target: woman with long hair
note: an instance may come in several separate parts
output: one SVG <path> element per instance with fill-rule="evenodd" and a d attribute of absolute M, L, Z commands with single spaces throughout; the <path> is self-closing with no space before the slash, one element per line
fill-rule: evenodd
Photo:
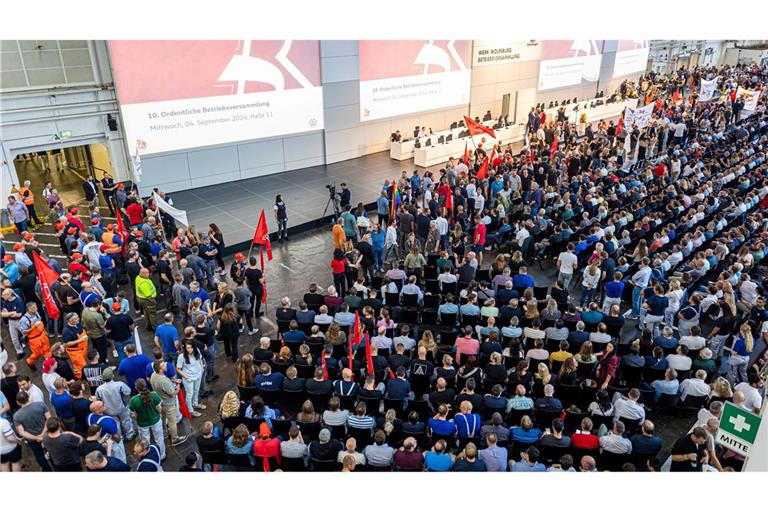
<path fill-rule="evenodd" d="M 254 396 L 245 411 L 245 418 L 264 419 L 269 426 L 272 427 L 271 419 L 276 419 L 278 415 L 278 411 L 269 407 L 260 396 Z"/>
<path fill-rule="evenodd" d="M 219 414 L 222 419 L 236 417 L 240 415 L 241 403 L 235 391 L 230 390 L 226 392 L 222 399 L 219 409 Z"/>
<path fill-rule="evenodd" d="M 205 367 L 205 362 L 204 357 L 192 340 L 185 340 L 183 346 L 182 353 L 178 356 L 176 368 L 178 373 L 182 378 L 187 406 L 191 415 L 198 418 L 201 414 L 197 409 L 206 409 L 205 405 L 199 403 L 199 392 L 201 385 Z"/>
<path fill-rule="evenodd" d="M 346 287 L 346 272 L 348 263 L 343 250 L 341 249 L 335 249 L 330 264 L 332 271 L 334 287 L 334 291 L 336 291 L 340 294 L 344 296 Z M 330 294 L 330 287 L 329 292 Z"/>
<path fill-rule="evenodd" d="M 149 390 L 145 379 L 140 378 L 135 380 L 134 387 L 137 393 L 130 400 L 128 405 L 132 416 L 137 422 L 140 437 L 150 443 L 152 442 L 151 436 L 154 438 L 154 444 L 159 448 L 161 460 L 165 455 L 165 444 L 163 434 L 163 427 L 158 407 L 163 399 L 154 391 Z"/>
<path fill-rule="evenodd" d="M 529 368 L 529 362 L 525 360 L 521 360 L 517 364 L 516 368 L 508 373 L 509 376 L 507 389 L 514 390 L 517 385 L 523 385 L 527 391 L 530 391 L 533 379 L 533 377 L 528 370 Z"/>
<path fill-rule="evenodd" d="M 418 344 L 418 347 L 424 347 L 427 352 L 427 359 L 434 361 L 437 355 L 437 350 L 438 348 L 434 337 L 431 330 L 427 329 L 422 332 L 422 336 Z"/>
<path fill-rule="evenodd" d="M 741 326 L 732 346 L 729 350 L 731 354 L 728 363 L 728 379 L 732 386 L 734 387 L 741 382 L 747 381 L 747 376 L 746 371 L 754 345 L 752 330 L 750 325 L 745 322 Z"/>
<path fill-rule="evenodd" d="M 310 400 L 306 400 L 302 405 L 301 410 L 296 416 L 296 421 L 303 423 L 314 423 L 319 422 L 321 418 L 319 414 L 316 413 L 313 403 Z"/>
<path fill-rule="evenodd" d="M 335 346 L 340 345 L 345 345 L 347 341 L 347 337 L 345 332 L 341 330 L 340 324 L 334 322 L 330 324 L 326 333 L 326 342 L 331 344 Z"/>
<path fill-rule="evenodd" d="M 238 350 L 238 341 L 240 334 L 240 320 L 237 312 L 235 303 L 230 303 L 225 306 L 217 323 L 217 330 L 224 344 L 225 354 L 234 364 L 237 360 L 239 355 Z"/>
<path fill-rule="evenodd" d="M 442 378 L 447 382 L 448 387 L 453 388 L 455 384 L 456 378 L 456 369 L 453 364 L 453 360 L 452 356 L 448 354 L 444 354 L 442 358 L 442 365 L 435 368 L 435 378 Z"/>
<path fill-rule="evenodd" d="M 210 223 L 208 234 L 217 251 L 215 258 L 218 269 L 217 269 L 220 274 L 226 274 L 225 265 L 223 259 L 223 252 L 226 247 L 225 246 L 223 235 L 218 226 L 214 223 Z"/>
<path fill-rule="evenodd" d="M 239 424 L 235 429 L 232 434 L 227 440 L 226 445 L 226 450 L 228 454 L 238 455 L 251 454 L 253 447 L 253 438 L 250 434 L 246 425 L 244 424 Z"/>
<path fill-rule="evenodd" d="M 558 384 L 569 385 L 574 385 L 578 382 L 577 366 L 578 364 L 573 357 L 568 357 L 561 366 L 557 376 L 557 380 Z"/>
<path fill-rule="evenodd" d="M 254 363 L 253 355 L 248 353 L 243 356 L 237 363 L 236 370 L 236 385 L 240 387 L 248 387 L 253 386 L 254 380 L 257 373 L 257 368 Z"/>
<path fill-rule="evenodd" d="M 466 384 L 467 380 L 472 379 L 477 383 L 483 382 L 483 371 L 478 365 L 478 361 L 475 355 L 471 355 L 466 358 L 466 360 L 458 369 L 456 377 L 456 389 L 459 390 L 464 389 Z"/>
<path fill-rule="evenodd" d="M 608 343 L 603 353 L 598 357 L 597 378 L 598 382 L 601 382 L 601 389 L 607 389 L 611 381 L 615 379 L 619 364 L 621 359 L 618 355 L 618 351 L 613 343 Z"/>

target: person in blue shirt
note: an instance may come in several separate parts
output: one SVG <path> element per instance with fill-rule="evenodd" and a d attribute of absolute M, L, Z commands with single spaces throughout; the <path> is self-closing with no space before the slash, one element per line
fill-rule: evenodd
<path fill-rule="evenodd" d="M 260 374 L 255 376 L 254 381 L 254 385 L 260 390 L 273 391 L 277 391 L 281 389 L 284 378 L 283 374 L 279 372 L 272 373 L 269 363 L 262 363 L 260 366 Z"/>
<path fill-rule="evenodd" d="M 679 382 L 677 379 L 677 373 L 674 369 L 668 368 L 665 372 L 665 380 L 657 380 L 652 383 L 652 387 L 654 388 L 655 392 L 654 398 L 655 402 L 658 402 L 662 394 L 676 395 L 679 388 Z"/>
<path fill-rule="evenodd" d="M 462 439 L 479 437 L 482 425 L 482 421 L 480 415 L 472 412 L 473 407 L 471 401 L 465 400 L 460 403 L 460 412 L 454 416 L 454 423 L 456 427 L 458 438 Z"/>
<path fill-rule="evenodd" d="M 459 308 L 454 302 L 454 298 L 452 294 L 448 293 L 445 298 L 445 302 L 438 307 L 438 315 L 451 314 L 458 314 Z"/>
<path fill-rule="evenodd" d="M 20 321 L 26 312 L 26 307 L 24 301 L 17 292 L 10 288 L 7 288 L 2 291 L 2 301 L 1 305 L 2 311 L 1 315 L 3 320 L 9 322 L 8 325 L 11 339 L 17 354 L 24 355 L 24 349 L 22 343 Z"/>
<path fill-rule="evenodd" d="M 516 288 L 534 288 L 534 279 L 527 274 L 527 269 L 525 266 L 521 266 L 519 270 L 517 275 L 513 276 L 513 286 Z"/>
<path fill-rule="evenodd" d="M 2 275 L 9 279 L 10 283 L 13 284 L 19 279 L 20 274 L 18 266 L 15 262 L 13 255 L 8 254 L 3 257 L 3 261 L 5 264 L 0 270 L 0 275 Z"/>
<path fill-rule="evenodd" d="M 546 472 L 547 470 L 546 466 L 539 461 L 540 454 L 538 449 L 533 446 L 529 446 L 526 451 L 520 453 L 521 460 L 517 462 L 510 461 L 510 471 L 515 472 Z"/>
<path fill-rule="evenodd" d="M 665 295 L 664 289 L 659 283 L 653 287 L 652 291 L 648 294 L 643 307 L 646 311 L 645 315 L 641 316 L 640 327 L 642 329 L 648 328 L 654 337 L 657 333 L 659 325 L 664 319 L 666 310 L 669 304 L 669 300 Z"/>
<path fill-rule="evenodd" d="M 624 275 L 620 272 L 615 272 L 613 275 L 613 280 L 606 283 L 604 287 L 605 291 L 605 298 L 603 304 L 603 313 L 606 315 L 610 314 L 611 305 L 621 305 L 621 299 L 625 285 L 625 284 L 622 280 Z"/>
<path fill-rule="evenodd" d="M 373 249 L 374 265 L 373 270 L 375 271 L 384 272 L 384 258 L 385 246 L 386 232 L 382 230 L 380 224 L 374 224 L 371 236 L 371 242 Z M 379 222 L 381 222 L 381 216 L 379 216 Z"/>
<path fill-rule="evenodd" d="M 433 417 L 429 419 L 427 425 L 433 436 L 448 437 L 454 437 L 456 434 L 456 428 L 455 424 L 447 419 L 448 407 L 446 404 L 439 404 L 437 412 Z"/>
<path fill-rule="evenodd" d="M 177 373 L 173 362 L 167 362 L 166 367 L 165 376 L 172 380 L 177 379 Z M 153 365 L 152 361 L 146 364 L 146 379 L 148 383 L 150 378 L 154 372 Z M 157 361 L 163 361 L 163 354 L 161 350 L 156 347 L 153 352 L 154 359 Z"/>
<path fill-rule="evenodd" d="M 201 287 L 198 282 L 192 282 L 189 287 L 190 291 L 190 298 L 189 300 L 191 304 L 196 298 L 200 298 L 201 303 L 205 304 L 205 302 L 209 301 L 209 295 L 206 290 Z"/>
<path fill-rule="evenodd" d="M 130 343 L 125 346 L 124 350 L 126 357 L 119 364 L 117 370 L 118 375 L 124 376 L 128 385 L 133 393 L 136 392 L 134 386 L 137 379 L 142 378 L 146 379 L 148 372 L 148 365 L 151 369 L 152 360 L 147 356 L 143 354 L 137 354 L 136 344 Z M 171 363 L 168 363 L 170 368 Z"/>
<path fill-rule="evenodd" d="M 662 447 L 662 440 L 658 437 L 654 435 L 655 427 L 653 423 L 649 420 L 645 420 L 641 426 L 641 433 L 635 435 L 630 438 L 632 445 L 632 454 L 637 456 L 650 457 L 656 456 Z"/>
<path fill-rule="evenodd" d="M 282 333 L 283 341 L 290 347 L 295 347 L 294 353 L 298 353 L 298 348 L 306 339 L 306 334 L 302 331 L 298 329 L 298 322 L 294 319 L 289 322 L 289 330 Z"/>
<path fill-rule="evenodd" d="M 427 471 L 436 472 L 449 472 L 453 464 L 453 456 L 445 452 L 446 448 L 446 442 L 440 438 L 435 444 L 432 450 L 425 452 L 424 456 L 425 458 L 424 463 Z"/>
<path fill-rule="evenodd" d="M 520 419 L 520 426 L 510 428 L 510 436 L 512 441 L 524 444 L 532 444 L 537 442 L 540 438 L 542 433 L 540 429 L 534 427 L 532 420 L 529 416 L 525 415 Z"/>
<path fill-rule="evenodd" d="M 91 402 L 90 408 L 91 412 L 87 417 L 87 426 L 99 425 L 102 435 L 109 435 L 112 440 L 112 455 L 123 462 L 126 462 L 126 455 L 124 443 L 119 424 L 113 417 L 106 415 L 104 403 L 99 400 Z"/>
<path fill-rule="evenodd" d="M 386 387 L 386 398 L 394 400 L 404 400 L 404 406 L 407 406 L 407 399 L 412 397 L 414 395 L 411 391 L 410 384 L 406 378 L 406 372 L 404 367 L 400 366 L 395 370 L 395 377 L 388 380 Z"/>
<path fill-rule="evenodd" d="M 662 333 L 654 338 L 654 345 L 661 347 L 664 349 L 676 349 L 679 342 L 678 339 L 673 336 L 673 332 L 671 327 L 667 326 L 662 329 Z"/>
<path fill-rule="evenodd" d="M 165 360 L 169 362 L 175 361 L 179 353 L 179 333 L 174 323 L 174 315 L 169 312 L 164 315 L 164 323 L 160 325 L 155 329 L 154 338 L 155 345 L 163 350 Z"/>

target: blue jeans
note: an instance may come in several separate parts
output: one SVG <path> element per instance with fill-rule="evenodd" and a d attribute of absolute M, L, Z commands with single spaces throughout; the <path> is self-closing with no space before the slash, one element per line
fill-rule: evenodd
<path fill-rule="evenodd" d="M 374 247 L 373 250 L 374 264 L 374 268 L 378 270 L 382 270 L 384 265 L 384 247 Z"/>
<path fill-rule="evenodd" d="M 580 303 L 580 307 L 584 308 L 585 302 L 588 306 L 590 304 L 595 294 L 595 288 L 589 289 L 583 285 L 580 285 L 581 295 Z"/>
<path fill-rule="evenodd" d="M 210 383 L 215 375 L 215 368 L 214 368 L 216 357 L 216 343 L 214 342 L 213 344 L 207 347 L 208 352 L 206 358 L 206 373 L 205 371 L 206 382 Z"/>
<path fill-rule="evenodd" d="M 206 275 L 207 285 L 208 288 L 212 288 L 215 282 L 214 277 L 216 265 L 215 258 L 210 260 L 203 260 L 204 265 L 203 269 Z"/>
<path fill-rule="evenodd" d="M 133 336 L 132 336 L 126 340 L 122 341 L 114 341 L 115 348 L 118 354 L 118 362 L 122 362 L 126 357 L 124 350 L 125 346 L 134 342 Z"/>
<path fill-rule="evenodd" d="M 15 222 L 16 227 L 20 234 L 21 233 L 28 230 L 28 222 L 27 220 L 23 220 L 19 222 Z"/>
<path fill-rule="evenodd" d="M 287 223 L 288 222 L 287 218 L 283 218 L 285 219 L 279 219 L 278 222 L 277 236 L 278 240 L 289 237 L 288 236 Z"/>
<path fill-rule="evenodd" d="M 632 316 L 639 316 L 641 305 L 641 294 L 643 290 L 640 286 L 634 286 L 632 293 Z"/>

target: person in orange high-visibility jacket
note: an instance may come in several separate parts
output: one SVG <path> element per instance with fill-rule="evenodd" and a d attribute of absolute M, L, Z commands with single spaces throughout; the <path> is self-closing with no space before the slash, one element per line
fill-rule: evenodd
<path fill-rule="evenodd" d="M 122 249 L 123 242 L 114 231 L 114 224 L 108 224 L 105 230 L 102 235 L 102 242 L 107 246 L 106 250 L 107 254 L 108 254 L 114 258 L 117 255 L 121 253 Z"/>
<path fill-rule="evenodd" d="M 26 312 L 19 321 L 19 328 L 26 337 L 31 354 L 26 360 L 27 364 L 31 369 L 36 370 L 35 364 L 38 359 L 42 358 L 46 359 L 51 357 L 51 351 L 50 342 L 41 317 L 38 312 L 38 307 L 36 303 L 31 302 L 26 304 Z"/>
<path fill-rule="evenodd" d="M 72 362 L 74 374 L 77 379 L 80 379 L 82 375 L 82 369 L 87 365 L 88 337 L 86 331 L 80 323 L 80 319 L 78 313 L 70 313 L 65 316 L 65 326 L 62 332 L 62 338 L 67 352 Z"/>
<path fill-rule="evenodd" d="M 30 189 L 31 182 L 28 179 L 19 190 L 19 196 L 29 212 L 30 217 L 31 221 L 37 224 L 44 224 L 39 219 L 36 214 L 35 207 L 35 202 L 34 195 Z"/>

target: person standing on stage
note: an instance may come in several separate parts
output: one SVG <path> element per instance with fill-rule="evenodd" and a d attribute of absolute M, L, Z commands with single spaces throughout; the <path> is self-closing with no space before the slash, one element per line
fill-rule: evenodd
<path fill-rule="evenodd" d="M 281 195 L 276 195 L 274 209 L 274 213 L 278 228 L 277 229 L 278 242 L 289 241 L 288 237 L 287 222 L 288 222 L 287 215 L 287 209 Z"/>

